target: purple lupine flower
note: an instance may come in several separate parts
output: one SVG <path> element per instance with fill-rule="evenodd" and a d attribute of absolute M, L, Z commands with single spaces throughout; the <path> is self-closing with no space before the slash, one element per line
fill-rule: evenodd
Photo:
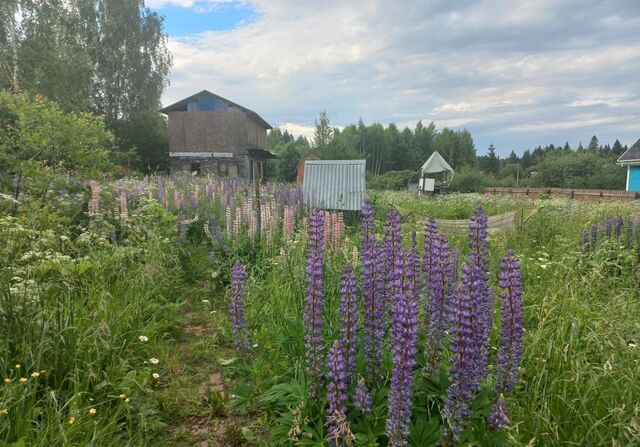
<path fill-rule="evenodd" d="M 496 364 L 496 393 L 499 397 L 490 414 L 488 420 L 489 424 L 495 428 L 502 428 L 508 424 L 508 415 L 504 395 L 511 392 L 515 386 L 522 356 L 523 319 L 522 282 L 519 261 L 511 250 L 502 260 L 500 269 L 499 282 L 501 300 L 502 326 L 499 349 Z"/>
<path fill-rule="evenodd" d="M 395 266 L 394 308 L 391 335 L 391 348 L 393 352 L 393 367 L 390 387 L 388 416 L 386 422 L 386 433 L 389 439 L 390 446 L 397 447 L 406 445 L 406 439 L 409 433 L 409 423 L 411 418 L 412 396 L 412 389 L 414 381 L 414 371 L 416 363 L 415 356 L 417 352 L 418 324 L 418 296 L 414 287 L 414 267 L 410 255 L 403 250 L 399 250 L 396 257 Z"/>
<path fill-rule="evenodd" d="M 223 193 L 220 197 L 220 207 L 222 210 L 226 210 L 228 205 L 228 199 L 226 195 L 224 194 Z"/>
<path fill-rule="evenodd" d="M 496 365 L 497 372 L 496 389 L 499 393 L 508 393 L 512 391 L 515 385 L 517 378 L 522 356 L 523 318 L 522 283 L 519 260 L 511 250 L 502 260 L 500 269 L 499 282 L 501 302 L 502 324 L 500 342 Z"/>
<path fill-rule="evenodd" d="M 490 426 L 494 429 L 503 429 L 509 425 L 509 416 L 503 394 L 499 396 L 496 402 L 493 406 L 491 411 L 487 419 Z"/>
<path fill-rule="evenodd" d="M 217 222 L 216 216 L 212 215 L 209 222 L 209 231 L 213 236 L 225 255 L 228 255 L 229 251 L 229 248 L 223 239 L 222 230 L 220 226 Z"/>
<path fill-rule="evenodd" d="M 362 210 L 362 256 L 361 265 L 363 290 L 364 348 L 366 369 L 369 380 L 374 384 L 378 384 L 381 378 L 382 362 L 382 342 L 384 335 L 384 321 L 385 297 L 384 293 L 385 281 L 385 266 L 381 246 L 375 241 L 374 218 L 374 209 L 370 202 L 364 202 Z"/>
<path fill-rule="evenodd" d="M 386 261 L 386 304 L 388 313 L 392 313 L 394 305 L 393 301 L 394 293 L 393 289 L 396 283 L 395 278 L 396 273 L 395 263 L 398 253 L 401 248 L 401 238 L 400 215 L 396 209 L 391 208 L 387 215 L 387 219 L 384 224 L 385 230 L 383 239 L 384 247 L 384 257 Z"/>
<path fill-rule="evenodd" d="M 438 234 L 433 237 L 431 245 L 431 256 L 434 261 L 431 273 L 431 286 L 427 298 L 429 302 L 430 324 L 428 328 L 425 352 L 426 356 L 425 375 L 430 377 L 440 365 L 441 356 L 450 319 L 448 315 L 454 289 L 454 275 L 450 257 L 450 252 L 447 237 Z"/>
<path fill-rule="evenodd" d="M 339 445 L 339 440 L 345 435 L 342 423 L 346 422 L 346 418 L 347 382 L 346 365 L 344 355 L 344 347 L 341 345 L 340 340 L 336 340 L 329 351 L 327 363 L 327 397 L 329 404 L 327 411 L 327 424 L 330 439 L 335 446 Z"/>
<path fill-rule="evenodd" d="M 443 430 L 446 444 L 453 444 L 464 428 L 470 413 L 470 404 L 473 398 L 476 387 L 475 382 L 478 376 L 478 362 L 480 349 L 479 340 L 475 333 L 476 327 L 474 316 L 477 310 L 476 301 L 474 297 L 474 279 L 476 275 L 469 265 L 464 265 L 462 271 L 462 280 L 453 296 L 451 312 L 451 336 L 449 349 L 451 353 L 449 375 L 450 385 L 443 413 L 449 422 Z"/>
<path fill-rule="evenodd" d="M 361 212 L 362 218 L 362 225 L 361 243 L 363 251 L 364 251 L 366 247 L 375 242 L 374 211 L 373 205 L 368 201 L 364 201 Z"/>
<path fill-rule="evenodd" d="M 453 281 L 454 284 L 458 282 L 459 271 L 460 267 L 460 253 L 459 248 L 455 247 L 452 252 L 451 261 L 451 267 L 452 271 Z"/>
<path fill-rule="evenodd" d="M 473 316 L 475 335 L 478 339 L 478 343 L 481 347 L 478 353 L 479 357 L 477 362 L 478 372 L 476 376 L 476 389 L 479 389 L 480 382 L 488 375 L 489 337 L 493 324 L 494 300 L 492 288 L 488 285 L 489 274 L 488 241 L 487 243 L 488 225 L 487 218 L 481 207 L 477 207 L 470 218 L 469 233 L 469 239 L 470 253 L 467 261 L 470 267 L 470 272 L 473 276 L 471 279 L 473 286 L 470 291 L 476 310 Z"/>
<path fill-rule="evenodd" d="M 343 349 L 345 365 L 345 371 L 348 385 L 352 382 L 356 367 L 357 342 L 358 320 L 358 301 L 356 293 L 356 279 L 351 265 L 347 264 L 341 277 L 340 298 L 340 303 L 339 310 L 341 323 L 340 332 L 340 339 Z"/>
<path fill-rule="evenodd" d="M 604 223 L 605 229 L 605 233 L 606 237 L 610 237 L 613 230 L 613 222 L 611 218 L 607 218 Z"/>
<path fill-rule="evenodd" d="M 323 362 L 323 328 L 324 298 L 323 275 L 323 263 L 324 253 L 323 249 L 324 233 L 324 212 L 320 209 L 313 209 L 309 229 L 309 241 L 306 272 L 306 292 L 304 315 L 307 372 L 307 381 L 309 385 L 309 399 L 315 399 L 319 396 L 321 374 Z"/>
<path fill-rule="evenodd" d="M 242 264 L 236 261 L 232 267 L 231 282 L 231 299 L 229 305 L 229 312 L 233 335 L 236 347 L 239 351 L 245 353 L 249 352 L 250 344 L 244 317 L 244 308 L 245 286 L 246 277 L 244 268 Z"/>
<path fill-rule="evenodd" d="M 582 247 L 583 251 L 589 251 L 590 249 L 590 241 L 589 234 L 588 230 L 584 229 L 582 235 Z"/>
<path fill-rule="evenodd" d="M 624 222 L 623 218 L 619 216 L 613 218 L 613 229 L 616 239 L 620 239 Z"/>
<path fill-rule="evenodd" d="M 420 291 L 422 287 L 422 277 L 420 273 L 422 270 L 421 261 L 419 253 L 417 246 L 417 235 L 416 231 L 412 231 L 410 236 L 411 246 L 411 250 L 410 252 L 413 265 L 414 273 L 414 287 L 416 291 Z"/>
<path fill-rule="evenodd" d="M 598 237 L 598 225 L 594 223 L 591 228 L 591 237 L 590 246 L 593 248 L 595 248 L 597 243 Z"/>
<path fill-rule="evenodd" d="M 386 269 L 384 255 L 384 248 L 382 243 L 373 243 L 369 253 L 363 253 L 363 292 L 364 344 L 365 362 L 367 375 L 370 382 L 375 385 L 380 384 L 383 374 L 382 368 L 383 346 L 383 341 L 385 333 L 385 313 L 386 309 L 385 288 Z M 365 275 L 364 269 L 365 261 L 374 264 L 367 267 L 369 269 Z"/>
<path fill-rule="evenodd" d="M 365 382 L 364 378 L 361 377 L 357 384 L 354 399 L 354 406 L 363 414 L 370 414 L 372 410 L 372 399 L 369 391 Z"/>

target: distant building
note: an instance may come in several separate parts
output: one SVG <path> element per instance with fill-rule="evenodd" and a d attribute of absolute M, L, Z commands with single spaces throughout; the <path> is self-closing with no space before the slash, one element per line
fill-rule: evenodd
<path fill-rule="evenodd" d="M 361 210 L 366 194 L 366 183 L 365 172 L 366 160 L 305 160 L 304 165 L 304 175 L 302 187 L 305 205 L 326 209 L 337 210 Z"/>
<path fill-rule="evenodd" d="M 434 151 L 421 168 L 421 176 L 416 190 L 420 193 L 426 193 L 443 192 L 447 190 L 449 183 L 453 177 L 454 171 L 444 158 L 440 155 L 438 151 Z M 436 187 L 435 180 L 437 175 L 440 175 L 440 184 Z"/>
<path fill-rule="evenodd" d="M 170 162 L 172 171 L 210 172 L 221 176 L 238 177 L 253 177 L 252 169 L 254 165 L 249 161 L 249 150 L 266 150 L 267 130 L 273 128 L 255 112 L 208 91 L 204 90 L 164 108 L 159 111 L 168 115 Z"/>
<path fill-rule="evenodd" d="M 626 191 L 640 191 L 640 139 L 618 158 L 617 162 L 619 165 L 627 167 Z"/>

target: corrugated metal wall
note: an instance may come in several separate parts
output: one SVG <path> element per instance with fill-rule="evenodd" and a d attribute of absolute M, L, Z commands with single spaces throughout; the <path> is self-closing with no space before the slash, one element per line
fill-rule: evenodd
<path fill-rule="evenodd" d="M 360 210 L 366 194 L 365 165 L 366 160 L 306 160 L 304 169 L 303 192 L 305 204 L 326 209 L 353 210 Z"/>

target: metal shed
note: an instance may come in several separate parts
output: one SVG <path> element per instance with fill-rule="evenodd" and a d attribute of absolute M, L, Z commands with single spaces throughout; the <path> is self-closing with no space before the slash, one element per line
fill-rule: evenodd
<path fill-rule="evenodd" d="M 366 190 L 365 170 L 366 160 L 306 160 L 304 167 L 304 178 L 302 186 L 305 204 L 315 207 L 338 210 L 361 210 L 362 205 L 365 198 Z"/>

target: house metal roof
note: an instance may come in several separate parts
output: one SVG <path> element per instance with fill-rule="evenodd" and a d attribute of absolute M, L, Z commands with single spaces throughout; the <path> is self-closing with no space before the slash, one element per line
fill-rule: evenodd
<path fill-rule="evenodd" d="M 618 158 L 617 162 L 622 165 L 629 163 L 635 164 L 640 162 L 640 138 L 626 151 Z"/>
<path fill-rule="evenodd" d="M 266 129 L 272 129 L 272 126 L 255 112 L 247 108 L 211 92 L 207 90 L 203 90 L 199 92 L 175 103 L 160 109 L 160 112 L 166 114 L 173 111 L 181 111 L 185 108 L 186 104 L 203 96 L 209 96 L 224 101 L 230 105 L 234 106 L 240 109 L 261 126 Z"/>
<path fill-rule="evenodd" d="M 314 207 L 338 210 L 361 210 L 366 193 L 366 183 L 365 176 L 366 160 L 306 160 L 302 187 L 305 204 Z"/>

